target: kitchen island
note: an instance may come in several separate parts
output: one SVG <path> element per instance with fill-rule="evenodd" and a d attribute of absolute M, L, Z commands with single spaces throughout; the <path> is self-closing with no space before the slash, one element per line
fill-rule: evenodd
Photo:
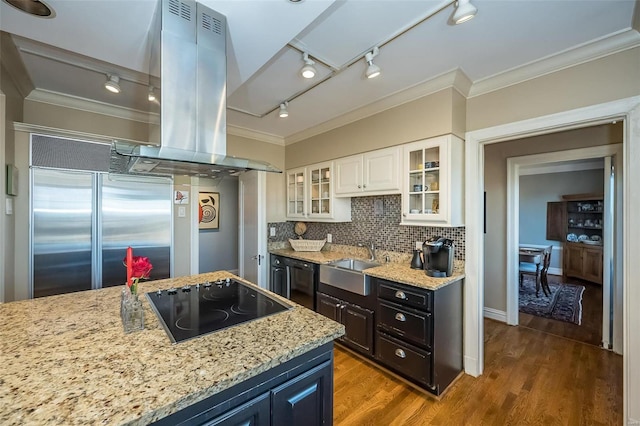
<path fill-rule="evenodd" d="M 311 353 L 332 347 L 333 340 L 344 333 L 344 326 L 295 304 L 292 309 L 173 345 L 147 300 L 142 297 L 145 314 L 145 330 L 129 334 L 124 334 L 119 313 L 121 287 L 114 287 L 9 303 L 0 306 L 0 362 L 3 368 L 0 374 L 0 425 L 52 424 L 89 424 L 139 425 L 152 423 L 219 394 L 228 394 L 243 384 L 289 365 Z M 141 283 L 139 293 L 143 293 L 229 277 L 247 283 L 228 272 L 219 272 Z"/>

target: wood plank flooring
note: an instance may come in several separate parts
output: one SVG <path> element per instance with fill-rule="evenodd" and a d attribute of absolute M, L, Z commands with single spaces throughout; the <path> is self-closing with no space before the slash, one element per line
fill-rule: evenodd
<path fill-rule="evenodd" d="M 573 278 L 568 278 L 564 282 L 585 286 L 582 303 L 583 308 L 581 325 L 539 317 L 523 313 L 519 313 L 519 325 L 575 340 L 598 346 L 602 345 L 602 286 L 597 284 L 592 283 Z M 554 276 L 558 281 L 562 277 Z"/>
<path fill-rule="evenodd" d="M 464 374 L 453 384 L 439 401 L 418 391 L 338 346 L 335 350 L 334 389 L 334 422 L 335 426 L 398 425 L 407 426 L 420 425 L 622 425 L 622 357 L 594 346 L 523 327 L 514 327 L 490 320 L 485 320 L 485 372 L 478 379 Z"/>

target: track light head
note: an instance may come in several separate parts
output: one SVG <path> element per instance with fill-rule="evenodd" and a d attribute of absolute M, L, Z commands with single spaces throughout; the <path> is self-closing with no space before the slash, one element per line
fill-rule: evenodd
<path fill-rule="evenodd" d="M 284 101 L 286 102 L 284 102 L 280 104 L 279 115 L 280 118 L 284 118 L 288 117 L 289 114 L 287 109 L 288 105 L 288 102 Z"/>
<path fill-rule="evenodd" d="M 106 89 L 111 92 L 117 94 L 121 92 L 121 89 L 118 83 L 119 83 L 119 77 L 116 75 L 111 75 L 107 74 L 107 80 L 104 84 L 105 89 Z"/>
<path fill-rule="evenodd" d="M 373 58 L 379 54 L 379 47 L 374 47 L 373 51 L 365 53 L 365 60 L 368 65 L 365 74 L 368 79 L 377 77 L 381 74 L 381 70 L 379 66 L 375 65 L 373 62 Z"/>
<path fill-rule="evenodd" d="M 476 7 L 470 3 L 470 0 L 457 0 L 455 4 L 455 9 L 451 19 L 454 24 L 460 24 L 465 22 L 471 19 L 476 15 L 477 11 Z"/>
<path fill-rule="evenodd" d="M 309 58 L 308 52 L 307 54 L 306 51 L 303 55 L 303 59 L 305 63 L 305 64 L 301 70 L 300 73 L 303 77 L 309 79 L 313 78 L 317 74 L 316 70 L 314 66 L 315 62 Z"/>

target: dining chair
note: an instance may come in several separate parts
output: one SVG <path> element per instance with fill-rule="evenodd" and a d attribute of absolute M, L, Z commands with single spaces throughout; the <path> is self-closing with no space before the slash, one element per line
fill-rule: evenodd
<path fill-rule="evenodd" d="M 531 262 L 519 262 L 519 278 L 520 287 L 522 287 L 524 275 L 533 275 L 536 283 L 536 294 L 538 296 L 539 288 L 542 287 L 544 294 L 548 296 L 550 295 L 550 289 L 548 285 L 548 279 L 547 275 L 551 256 L 552 246 L 548 246 L 541 250 L 542 258 L 539 264 Z"/>

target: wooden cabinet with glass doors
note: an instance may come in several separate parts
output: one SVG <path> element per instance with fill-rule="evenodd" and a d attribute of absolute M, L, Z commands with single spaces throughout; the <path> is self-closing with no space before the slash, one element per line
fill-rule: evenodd
<path fill-rule="evenodd" d="M 404 186 L 402 194 L 403 200 L 402 224 L 414 225 L 421 224 L 437 224 L 449 226 L 461 226 L 463 222 L 463 141 L 452 135 L 447 135 L 404 145 Z"/>

